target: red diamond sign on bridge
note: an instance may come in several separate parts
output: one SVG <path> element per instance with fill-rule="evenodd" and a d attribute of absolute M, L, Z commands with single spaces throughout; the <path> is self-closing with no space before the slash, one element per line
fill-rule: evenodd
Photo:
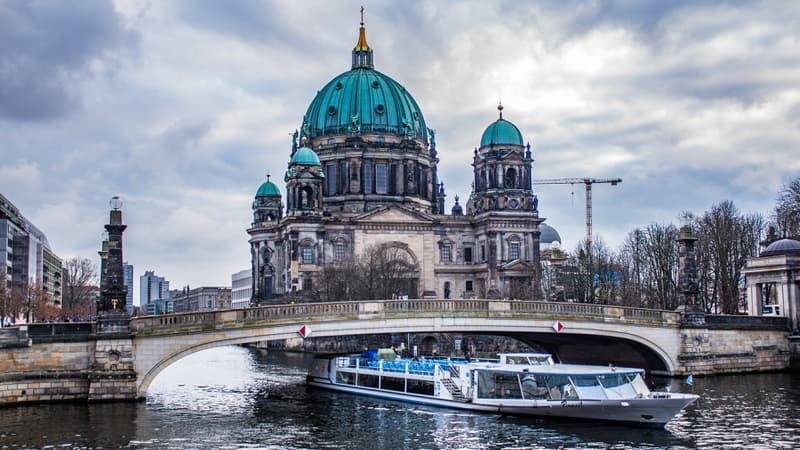
<path fill-rule="evenodd" d="M 556 333 L 560 332 L 563 330 L 564 326 L 560 321 L 557 320 L 553 323 L 552 328 Z"/>
<path fill-rule="evenodd" d="M 312 332 L 310 328 L 308 326 L 304 325 L 298 330 L 298 332 L 301 336 L 301 337 L 305 338 L 311 334 Z"/>

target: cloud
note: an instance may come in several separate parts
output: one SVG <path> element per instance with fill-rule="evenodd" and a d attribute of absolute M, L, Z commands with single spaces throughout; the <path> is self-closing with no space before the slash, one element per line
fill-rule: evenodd
<path fill-rule="evenodd" d="M 125 28 L 110 2 L 89 0 L 77 2 L 9 0 L 0 5 L 0 118 L 24 121 L 50 119 L 68 114 L 80 105 L 82 85 L 86 79 L 103 70 L 114 70 L 119 54 L 135 50 L 138 36 Z"/>
<path fill-rule="evenodd" d="M 269 171 L 280 187 L 291 146 L 290 137 L 317 91 L 336 75 L 350 68 L 350 53 L 357 38 L 360 2 L 141 2 L 12 2 L 0 5 L 0 185 L 5 195 L 46 232 L 55 249 L 62 254 L 94 257 L 112 194 L 125 200 L 126 258 L 140 271 L 153 269 L 177 285 L 226 284 L 230 274 L 249 265 L 246 229 L 250 225 L 252 196 Z M 745 212 L 768 212 L 781 185 L 800 173 L 797 149 L 800 138 L 800 55 L 797 50 L 800 4 L 704 1 L 651 3 L 628 1 L 522 2 L 373 2 L 366 4 L 367 39 L 375 53 L 376 68 L 401 83 L 417 99 L 429 126 L 436 129 L 440 176 L 446 186 L 448 211 L 459 194 L 463 206 L 470 192 L 472 152 L 485 128 L 497 118 L 496 101 L 503 99 L 505 117 L 515 123 L 534 147 L 534 177 L 624 178 L 619 186 L 600 185 L 594 189 L 594 231 L 613 247 L 634 227 L 676 219 L 681 210 L 700 212 L 727 198 Z M 584 186 L 537 186 L 540 210 L 571 250 L 584 235 Z"/>

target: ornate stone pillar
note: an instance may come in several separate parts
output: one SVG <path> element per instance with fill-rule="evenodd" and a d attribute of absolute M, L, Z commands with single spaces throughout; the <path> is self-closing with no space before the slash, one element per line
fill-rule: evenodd
<path fill-rule="evenodd" d="M 127 334 L 129 330 L 129 317 L 126 307 L 126 300 L 127 289 L 124 283 L 123 266 L 123 250 L 122 235 L 127 226 L 122 223 L 121 199 L 115 196 L 110 201 L 111 210 L 109 223 L 104 226 L 109 237 L 103 242 L 100 298 L 97 307 L 99 333 L 122 333 Z"/>
<path fill-rule="evenodd" d="M 693 234 L 691 227 L 685 225 L 680 228 L 678 240 L 679 250 L 679 287 L 681 294 L 681 304 L 686 306 L 683 315 L 684 322 L 695 324 L 701 324 L 705 323 L 705 315 L 698 298 L 699 291 L 696 258 L 696 250 L 695 245 L 698 239 Z"/>

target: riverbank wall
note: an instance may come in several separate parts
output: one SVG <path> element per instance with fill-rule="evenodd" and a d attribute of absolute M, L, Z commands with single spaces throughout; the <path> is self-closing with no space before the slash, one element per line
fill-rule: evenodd
<path fill-rule="evenodd" d="M 61 401 L 109 401 L 136 400 L 136 376 L 133 365 L 133 341 L 129 335 L 97 335 L 92 323 L 66 323 L 48 327 L 30 326 L 3 329 L 0 335 L 0 406 Z M 45 330 L 51 334 L 41 334 Z"/>

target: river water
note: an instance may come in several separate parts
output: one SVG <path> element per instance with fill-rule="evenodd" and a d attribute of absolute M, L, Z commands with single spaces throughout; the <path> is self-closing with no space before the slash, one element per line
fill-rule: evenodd
<path fill-rule="evenodd" d="M 240 347 L 223 347 L 194 354 L 165 369 L 150 386 L 147 402 L 99 404 L 48 404 L 0 409 L 0 448 L 16 448 L 247 449 L 496 449 L 637 449 L 746 448 L 763 449 L 800 448 L 800 374 L 768 374 L 695 378 L 693 387 L 686 386 L 682 380 L 669 380 L 671 390 L 697 392 L 701 398 L 661 430 L 581 423 L 563 423 L 490 414 L 455 411 L 310 389 L 303 384 L 310 355 L 274 353 L 266 355 Z"/>

